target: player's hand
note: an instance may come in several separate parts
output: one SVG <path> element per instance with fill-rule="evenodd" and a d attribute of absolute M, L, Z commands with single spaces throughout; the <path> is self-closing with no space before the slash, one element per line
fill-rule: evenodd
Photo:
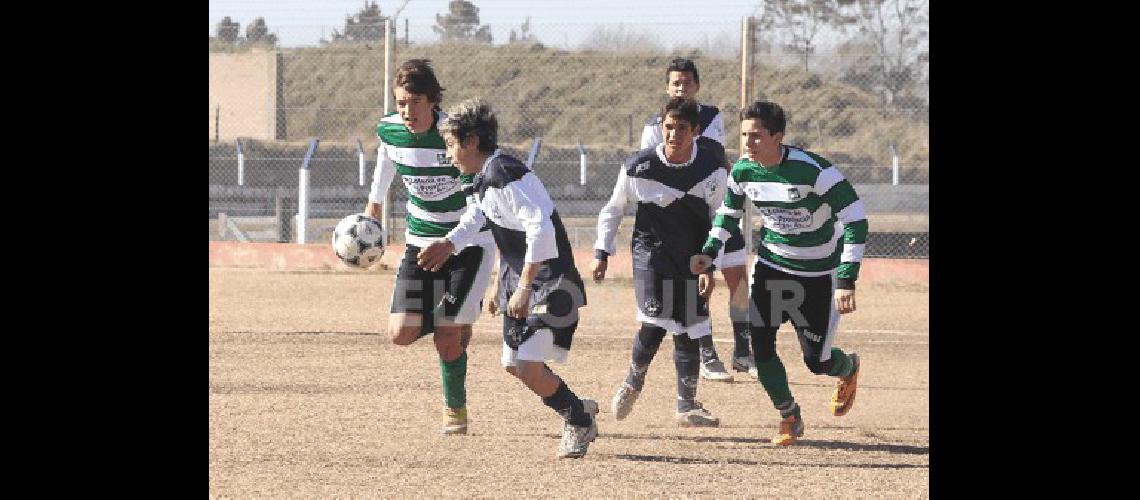
<path fill-rule="evenodd" d="M 443 239 L 433 243 L 422 249 L 417 255 L 417 265 L 423 269 L 434 272 L 439 270 L 443 265 L 451 256 L 455 249 L 454 244 L 449 240 Z"/>
<path fill-rule="evenodd" d="M 372 217 L 375 219 L 380 220 L 382 216 L 382 207 L 380 203 L 367 203 L 363 213 Z"/>
<path fill-rule="evenodd" d="M 856 311 L 855 290 L 851 289 L 837 289 L 835 298 L 838 310 L 840 314 L 844 314 Z"/>
<path fill-rule="evenodd" d="M 597 283 L 599 283 L 605 279 L 605 275 L 608 267 L 608 261 L 598 259 L 594 259 L 592 266 L 592 272 L 593 280 Z"/>
<path fill-rule="evenodd" d="M 715 278 L 713 273 L 709 272 L 707 273 L 703 273 L 698 276 L 698 292 L 700 297 L 707 299 L 711 296 L 712 292 L 715 287 Z"/>
<path fill-rule="evenodd" d="M 690 259 L 690 271 L 694 274 L 700 275 L 705 273 L 705 271 L 713 264 L 713 259 L 707 255 L 703 254 L 695 254 Z"/>
<path fill-rule="evenodd" d="M 500 280 L 497 276 L 492 279 L 493 283 L 489 288 L 486 296 L 484 299 L 485 307 L 488 313 L 493 316 L 497 316 L 500 313 L 498 299 L 500 292 Z"/>
<path fill-rule="evenodd" d="M 509 317 L 524 320 L 528 314 L 529 307 L 530 291 L 529 287 L 517 287 L 509 300 L 508 309 L 506 313 Z"/>

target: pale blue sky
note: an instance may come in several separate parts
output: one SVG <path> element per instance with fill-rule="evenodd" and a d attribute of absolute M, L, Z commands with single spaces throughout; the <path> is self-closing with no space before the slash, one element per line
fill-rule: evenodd
<path fill-rule="evenodd" d="M 620 23 L 636 33 L 655 32 L 667 43 L 690 36 L 700 43 L 722 43 L 738 44 L 741 19 L 756 12 L 759 0 L 717 0 L 695 1 L 653 0 L 472 0 L 480 10 L 481 23 L 491 25 L 495 44 L 506 42 L 512 28 L 518 28 L 527 17 L 531 16 L 531 31 L 545 44 L 576 46 L 586 34 L 600 24 L 615 26 Z M 316 45 L 322 36 L 331 37 L 333 28 L 343 31 L 345 17 L 356 13 L 365 5 L 363 0 L 209 0 L 209 32 L 214 35 L 216 25 L 225 15 L 240 23 L 243 36 L 246 26 L 257 17 L 264 17 L 271 32 L 276 33 L 283 47 Z M 409 20 L 409 34 L 412 41 L 430 42 L 438 39 L 430 29 L 437 13 L 446 13 L 449 0 L 410 0 L 397 19 L 398 36 L 404 38 L 404 18 Z M 392 15 L 404 0 L 378 0 L 382 14 Z"/>

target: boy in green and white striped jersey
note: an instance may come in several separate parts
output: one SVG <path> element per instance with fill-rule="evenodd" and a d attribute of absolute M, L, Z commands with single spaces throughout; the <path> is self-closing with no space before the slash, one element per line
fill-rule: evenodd
<path fill-rule="evenodd" d="M 442 238 L 457 225 L 468 205 L 461 184 L 471 184 L 473 176 L 461 176 L 459 169 L 446 159 L 446 147 L 437 127 L 445 117 L 439 107 L 443 91 L 427 59 L 413 59 L 401 64 L 394 77 L 393 93 L 398 112 L 384 117 L 378 125 L 377 134 L 380 141 L 377 164 L 365 213 L 379 219 L 381 215 L 381 203 L 396 174 L 400 174 L 408 193 L 407 211 L 406 250 L 398 271 L 392 297 L 388 327 L 389 336 L 396 345 L 409 345 L 430 332 L 440 357 L 445 408 L 442 432 L 446 434 L 465 434 L 467 430 L 466 394 L 465 387 L 467 356 L 465 351 L 471 336 L 471 326 L 479 315 L 482 299 L 491 278 L 495 246 L 490 232 L 485 229 L 452 256 L 439 269 L 427 270 L 417 266 L 417 256 L 421 249 Z"/>
<path fill-rule="evenodd" d="M 860 367 L 859 357 L 832 346 L 840 315 L 855 311 L 854 290 L 868 229 L 863 204 L 846 178 L 825 159 L 811 152 L 782 144 L 786 122 L 784 110 L 775 103 L 759 101 L 740 112 L 742 141 L 747 154 L 733 166 L 728 182 L 728 191 L 701 253 L 692 257 L 692 272 L 701 272 L 710 264 L 742 216 L 747 196 L 764 216 L 751 290 L 750 328 L 753 351 L 760 381 L 782 417 L 779 433 L 771 440 L 776 445 L 790 445 L 804 433 L 799 407 L 789 389 L 786 372 L 775 348 L 776 332 L 783 321 L 790 320 L 795 327 L 808 368 L 815 374 L 839 377 L 830 407 L 833 416 L 846 415 L 854 401 Z"/>

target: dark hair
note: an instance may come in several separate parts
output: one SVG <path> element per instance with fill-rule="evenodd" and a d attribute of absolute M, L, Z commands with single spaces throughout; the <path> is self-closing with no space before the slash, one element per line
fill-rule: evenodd
<path fill-rule="evenodd" d="M 441 134 L 452 134 L 461 143 L 469 136 L 473 135 L 479 138 L 478 149 L 484 153 L 492 153 L 498 148 L 497 141 L 497 119 L 490 105 L 481 99 L 468 99 L 457 104 L 448 110 L 446 118 L 439 129 Z"/>
<path fill-rule="evenodd" d="M 757 101 L 740 111 L 740 121 L 751 119 L 758 119 L 763 127 L 771 134 L 781 133 L 785 132 L 786 122 L 786 118 L 784 110 L 777 104 L 769 101 Z"/>
<path fill-rule="evenodd" d="M 427 99 L 435 104 L 435 109 L 440 109 L 439 104 L 442 100 L 442 88 L 436 77 L 428 59 L 410 59 L 401 64 L 395 73 L 394 80 L 395 87 L 400 87 L 410 93 L 424 95 Z"/>
<path fill-rule="evenodd" d="M 675 97 L 670 99 L 661 112 L 662 121 L 669 116 L 687 121 L 696 129 L 700 129 L 699 112 L 699 108 L 697 102 L 691 99 L 680 97 Z"/>
<path fill-rule="evenodd" d="M 670 63 L 666 71 L 666 82 L 668 82 L 670 72 L 676 71 L 681 72 L 692 72 L 694 82 L 699 85 L 699 74 L 695 64 L 691 60 L 683 58 L 674 58 Z"/>

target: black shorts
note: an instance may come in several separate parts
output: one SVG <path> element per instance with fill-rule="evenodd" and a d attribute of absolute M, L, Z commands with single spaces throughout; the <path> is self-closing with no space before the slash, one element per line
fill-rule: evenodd
<path fill-rule="evenodd" d="M 737 227 L 728 229 L 729 237 L 725 242 L 723 250 L 725 254 L 744 249 L 745 247 L 745 240 L 739 225 Z"/>
<path fill-rule="evenodd" d="M 797 276 L 778 270 L 758 261 L 755 265 L 750 297 L 751 303 L 750 317 L 754 343 L 761 342 L 763 351 L 775 351 L 775 332 L 784 321 L 791 321 L 798 335 L 805 357 L 819 358 L 831 346 L 838 323 L 839 315 L 833 299 L 834 291 L 834 275 L 812 276 Z"/>
<path fill-rule="evenodd" d="M 672 328 L 653 320 L 671 320 L 684 329 L 709 319 L 708 300 L 698 295 L 698 280 L 697 276 L 687 277 L 666 276 L 651 270 L 634 269 L 634 278 L 635 298 L 638 309 L 638 320 L 644 322 L 652 322 L 677 334 L 678 329 Z"/>
<path fill-rule="evenodd" d="M 524 320 L 503 315 L 503 341 L 509 348 L 517 350 L 520 345 L 528 340 L 538 330 L 547 328 L 552 331 L 555 345 L 569 350 L 573 335 L 578 325 L 581 299 L 562 289 L 545 292 L 536 302 L 536 295 L 532 290 L 531 297 L 531 312 Z M 513 293 L 514 287 L 508 288 L 501 286 L 501 308 L 504 312 L 509 301 L 509 294 Z M 503 278 L 503 284 L 509 282 L 511 278 Z"/>
<path fill-rule="evenodd" d="M 392 299 L 390 312 L 420 314 L 423 318 L 421 336 L 434 332 L 437 316 L 454 323 L 469 324 L 474 322 L 482 305 L 482 298 L 489 280 L 491 263 L 488 255 L 485 259 L 486 248 L 478 245 L 468 246 L 452 257 L 436 273 L 422 269 L 416 263 L 420 247 L 406 244 L 406 250 L 398 271 Z"/>

